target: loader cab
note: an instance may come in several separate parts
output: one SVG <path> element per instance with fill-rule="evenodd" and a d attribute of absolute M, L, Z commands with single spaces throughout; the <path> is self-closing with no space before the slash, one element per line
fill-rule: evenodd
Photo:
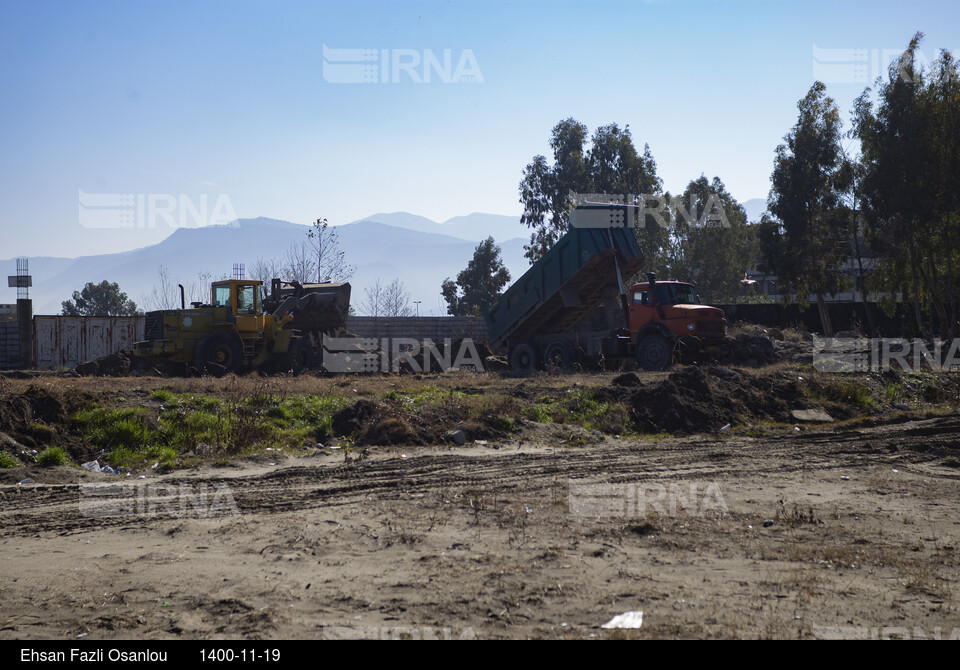
<path fill-rule="evenodd" d="M 237 331 L 242 332 L 257 332 L 263 330 L 263 322 L 261 298 L 261 281 L 249 280 L 230 280 L 212 283 L 211 291 L 211 303 L 214 308 L 228 308 L 228 320 L 235 320 Z"/>

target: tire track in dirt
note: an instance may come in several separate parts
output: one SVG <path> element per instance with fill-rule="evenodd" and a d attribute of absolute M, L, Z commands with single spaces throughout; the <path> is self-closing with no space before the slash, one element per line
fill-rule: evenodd
<path fill-rule="evenodd" d="M 667 439 L 654 444 L 606 444 L 597 448 L 533 453 L 511 453 L 505 450 L 481 455 L 447 454 L 363 460 L 352 464 L 283 467 L 265 475 L 184 477 L 171 476 L 128 485 L 151 485 L 164 492 L 201 483 L 211 491 L 225 486 L 240 514 L 270 514 L 349 505 L 366 496 L 442 495 L 449 490 L 493 490 L 504 493 L 520 492 L 532 496 L 567 485 L 565 480 L 617 483 L 672 479 L 724 478 L 749 470 L 753 474 L 779 474 L 808 470 L 832 470 L 883 462 L 930 461 L 928 442 L 956 443 L 960 430 L 960 417 L 944 417 L 897 424 L 866 427 L 847 431 L 810 431 L 759 438 L 736 437 L 724 441 L 700 437 Z M 0 538 L 43 533 L 69 534 L 116 526 L 147 527 L 180 518 L 163 507 L 154 509 L 154 515 L 132 515 L 92 516 L 80 512 L 80 485 L 5 487 L 0 512 Z"/>

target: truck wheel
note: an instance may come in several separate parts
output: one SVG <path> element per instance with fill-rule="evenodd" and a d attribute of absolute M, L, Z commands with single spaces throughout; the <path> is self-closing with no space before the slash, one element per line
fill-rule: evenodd
<path fill-rule="evenodd" d="M 547 346 L 544 358 L 545 366 L 549 369 L 553 369 L 559 371 L 568 371 L 571 367 L 574 361 L 574 356 L 572 348 L 566 342 L 553 342 Z"/>
<path fill-rule="evenodd" d="M 510 363 L 514 372 L 521 375 L 527 375 L 535 371 L 537 364 L 537 354 L 533 345 L 529 343 L 521 343 L 514 348 L 510 356 Z"/>
<path fill-rule="evenodd" d="M 242 353 L 239 341 L 234 337 L 224 333 L 216 333 L 205 338 L 197 344 L 194 354 L 194 362 L 200 375 L 222 376 L 228 373 L 234 373 L 239 370 L 242 359 Z"/>
<path fill-rule="evenodd" d="M 291 340 L 287 354 L 285 371 L 292 371 L 293 375 L 298 375 L 312 367 L 313 361 L 313 354 L 311 346 L 307 340 L 299 338 Z"/>
<path fill-rule="evenodd" d="M 672 347 L 670 342 L 665 338 L 658 334 L 654 333 L 646 336 L 640 343 L 638 347 L 638 363 L 645 371 L 663 371 L 669 369 L 672 362 Z"/>

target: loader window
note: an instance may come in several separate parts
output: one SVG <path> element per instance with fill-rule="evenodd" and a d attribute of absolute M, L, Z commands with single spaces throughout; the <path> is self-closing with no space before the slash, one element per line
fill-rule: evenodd
<path fill-rule="evenodd" d="M 649 304 L 648 291 L 635 291 L 634 294 L 633 303 L 637 305 L 645 305 Z"/>
<path fill-rule="evenodd" d="M 230 291 L 229 286 L 214 286 L 213 307 L 230 307 Z"/>
<path fill-rule="evenodd" d="M 237 285 L 237 315 L 250 315 L 255 314 L 255 285 Z"/>

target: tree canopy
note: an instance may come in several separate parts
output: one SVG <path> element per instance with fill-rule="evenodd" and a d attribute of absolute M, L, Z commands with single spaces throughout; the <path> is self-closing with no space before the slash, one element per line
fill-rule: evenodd
<path fill-rule="evenodd" d="M 832 336 L 832 327 L 824 303 L 825 297 L 839 292 L 845 288 L 841 265 L 850 256 L 851 220 L 841 202 L 841 192 L 846 188 L 841 136 L 841 123 L 839 110 L 833 99 L 827 96 L 824 84 L 816 81 L 807 94 L 798 104 L 799 119 L 776 151 L 768 209 L 771 215 L 761 221 L 760 240 L 763 267 L 777 273 L 780 284 L 803 296 L 814 294 L 817 299 L 825 335 Z"/>
<path fill-rule="evenodd" d="M 74 291 L 71 300 L 62 301 L 62 315 L 69 316 L 132 316 L 141 313 L 134 302 L 128 299 L 126 293 L 121 292 L 118 284 L 104 280 L 99 285 L 89 281 L 81 291 Z"/>
<path fill-rule="evenodd" d="M 956 268 L 960 260 L 960 89 L 960 66 L 946 49 L 928 72 L 918 64 L 917 51 L 924 35 L 916 34 L 899 60 L 890 65 L 888 82 L 879 85 L 875 110 L 868 89 L 855 102 L 853 135 L 860 140 L 863 218 L 868 241 L 882 259 L 874 284 L 886 287 L 891 294 L 910 295 L 918 328 L 929 333 L 930 329 L 923 324 L 922 308 L 932 306 L 943 336 L 956 337 L 960 332 L 958 309 L 960 293 Z"/>
<path fill-rule="evenodd" d="M 499 296 L 511 279 L 509 271 L 505 268 L 500 258 L 500 249 L 495 243 L 493 237 L 489 237 L 476 247 L 473 257 L 466 268 L 458 274 L 456 282 L 448 278 L 442 283 L 442 294 L 447 303 L 448 314 L 458 316 L 469 315 L 482 316 L 483 309 L 493 303 Z"/>
<path fill-rule="evenodd" d="M 520 201 L 524 206 L 521 223 L 533 229 L 525 255 L 533 263 L 565 233 L 569 224 L 570 193 L 586 194 L 593 193 L 627 196 L 660 194 L 661 182 L 656 173 L 656 164 L 646 144 L 642 154 L 635 149 L 629 125 L 621 129 L 616 123 L 598 127 L 591 139 L 589 148 L 585 147 L 588 128 L 571 117 L 553 127 L 550 143 L 554 156 L 554 163 L 551 167 L 544 156 L 538 155 L 525 167 L 519 187 Z M 654 222 L 646 222 L 654 234 L 657 227 Z"/>

